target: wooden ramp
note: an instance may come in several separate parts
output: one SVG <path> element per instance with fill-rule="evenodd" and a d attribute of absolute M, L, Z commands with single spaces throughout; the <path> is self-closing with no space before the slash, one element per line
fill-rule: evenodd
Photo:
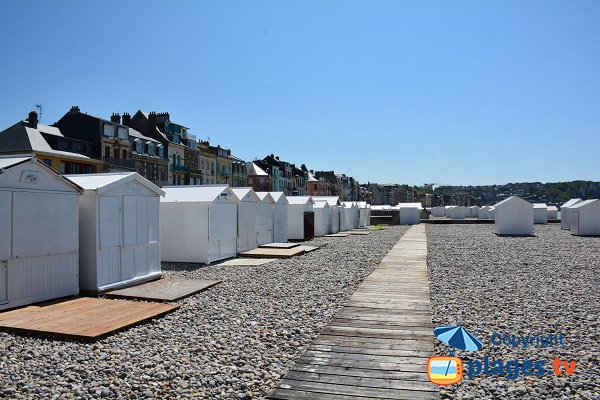
<path fill-rule="evenodd" d="M 363 399 L 368 398 L 391 399 L 439 399 L 438 387 L 429 382 L 426 370 L 427 358 L 433 354 L 432 314 L 429 298 L 429 285 L 426 261 L 427 246 L 424 225 L 414 225 L 408 231 L 367 278 L 346 304 L 335 316 L 270 394 L 270 399 Z"/>
<path fill-rule="evenodd" d="M 220 281 L 206 280 L 169 279 L 165 278 L 131 287 L 112 291 L 105 293 L 105 297 L 113 298 L 165 302 L 173 302 L 193 295 L 208 289 L 220 283 Z"/>
<path fill-rule="evenodd" d="M 31 333 L 62 338 L 95 341 L 122 329 L 156 317 L 162 316 L 179 308 L 177 304 L 147 303 L 131 301 L 81 297 L 74 299 L 64 300 L 41 305 L 30 306 L 11 311 L 0 313 L 0 330 L 24 333 Z"/>
<path fill-rule="evenodd" d="M 297 246 L 293 248 L 258 248 L 244 252 L 238 254 L 242 257 L 259 258 L 289 258 L 298 255 L 304 254 L 305 250 L 300 248 Z"/>

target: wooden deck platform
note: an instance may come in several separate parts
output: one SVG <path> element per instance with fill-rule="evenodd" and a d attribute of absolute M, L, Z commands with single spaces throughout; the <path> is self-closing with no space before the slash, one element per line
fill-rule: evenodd
<path fill-rule="evenodd" d="M 325 237 L 347 237 L 351 235 L 348 233 L 335 233 L 333 234 L 327 234 L 323 236 Z"/>
<path fill-rule="evenodd" d="M 297 249 L 301 249 L 305 251 L 305 253 L 308 253 L 319 249 L 321 247 L 319 246 L 302 245 L 297 247 L 299 248 Z"/>
<path fill-rule="evenodd" d="M 433 339 L 432 320 L 426 259 L 427 246 L 424 225 L 414 225 L 406 233 L 362 284 L 346 304 L 335 316 L 270 394 L 270 399 L 359 399 L 370 398 L 393 399 L 439 399 L 438 387 L 428 381 L 426 369 L 427 358 L 433 354 Z"/>
<path fill-rule="evenodd" d="M 346 233 L 348 233 L 350 235 L 368 235 L 372 233 L 372 231 L 370 230 L 363 229 L 361 230 L 358 229 L 345 232 Z"/>
<path fill-rule="evenodd" d="M 297 247 L 301 244 L 299 243 L 271 243 L 267 244 L 264 244 L 259 246 L 259 248 L 275 248 L 288 249 Z"/>
<path fill-rule="evenodd" d="M 179 305 L 174 304 L 148 303 L 132 301 L 81 297 L 21 308 L 11 311 L 0 313 L 0 330 L 24 333 L 31 333 L 60 338 L 94 341 L 103 338 L 112 333 L 150 319 L 162 316 L 178 309 Z"/>
<path fill-rule="evenodd" d="M 242 257 L 259 258 L 289 258 L 298 255 L 304 254 L 306 252 L 302 249 L 299 249 L 297 245 L 296 247 L 292 248 L 258 248 L 244 252 L 238 254 Z"/>
<path fill-rule="evenodd" d="M 112 298 L 165 302 L 173 302 L 194 295 L 210 288 L 220 283 L 220 281 L 208 280 L 197 280 L 171 279 L 165 278 L 131 287 L 112 291 L 105 293 L 105 297 Z"/>

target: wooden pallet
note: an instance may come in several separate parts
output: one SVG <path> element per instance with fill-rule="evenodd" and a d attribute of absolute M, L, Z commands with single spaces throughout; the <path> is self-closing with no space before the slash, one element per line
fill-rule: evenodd
<path fill-rule="evenodd" d="M 298 246 L 298 248 L 304 250 L 306 254 L 307 253 L 317 250 L 321 247 L 319 246 L 314 246 L 304 245 L 300 245 L 302 246 Z"/>
<path fill-rule="evenodd" d="M 105 293 L 105 297 L 114 298 L 163 302 L 173 302 L 194 295 L 210 288 L 220 283 L 220 281 L 204 280 L 166 279 L 166 278 L 123 289 L 115 290 Z"/>
<path fill-rule="evenodd" d="M 305 250 L 299 249 L 297 245 L 296 247 L 288 249 L 282 248 L 259 248 L 244 252 L 238 254 L 242 257 L 257 258 L 289 258 L 298 255 L 304 254 Z"/>
<path fill-rule="evenodd" d="M 333 233 L 335 234 L 329 234 L 323 236 L 325 237 L 347 237 L 351 235 L 348 233 Z"/>
<path fill-rule="evenodd" d="M 22 333 L 30 333 L 61 338 L 94 341 L 120 330 L 151 319 L 162 316 L 178 309 L 179 305 L 174 304 L 150 303 L 131 301 L 82 297 L 77 298 L 30 306 L 11 311 L 0 313 L 0 330 Z"/>
<path fill-rule="evenodd" d="M 425 226 L 418 225 L 412 227 L 386 256 L 372 274 L 368 276 L 355 293 L 296 362 L 268 397 L 272 399 L 357 399 L 372 398 L 395 399 L 439 399 L 438 387 L 428 381 L 426 366 L 428 357 L 433 355 L 433 338 L 431 306 L 429 300 L 429 283 L 427 274 Z"/>
<path fill-rule="evenodd" d="M 349 231 L 345 232 L 348 233 L 350 235 L 368 235 L 372 233 L 372 231 L 368 230 L 351 230 L 353 231 Z"/>

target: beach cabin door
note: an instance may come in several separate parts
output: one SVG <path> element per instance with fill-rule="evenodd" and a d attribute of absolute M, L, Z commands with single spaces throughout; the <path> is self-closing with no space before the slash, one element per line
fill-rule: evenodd
<path fill-rule="evenodd" d="M 8 261 L 11 257 L 12 237 L 12 193 L 9 191 L 0 191 L 0 304 L 6 304 L 8 301 L 8 275 L 7 271 L 8 267 Z"/>
<path fill-rule="evenodd" d="M 122 263 L 121 280 L 126 280 L 144 276 L 156 272 L 160 271 L 158 231 L 159 227 L 158 219 L 159 211 L 158 213 L 159 201 L 157 198 L 144 196 L 124 196 L 123 202 L 124 206 L 123 221 L 124 219 L 124 244 L 122 250 Z"/>
<path fill-rule="evenodd" d="M 208 261 L 211 262 L 226 258 L 234 257 L 237 253 L 237 244 L 236 240 L 237 234 L 237 205 L 230 203 L 216 203 L 209 206 L 209 229 L 208 252 Z"/>
<path fill-rule="evenodd" d="M 100 261 L 98 264 L 100 268 L 97 279 L 98 286 L 104 286 L 122 280 L 121 275 L 121 237 L 122 227 L 121 223 L 122 219 L 121 214 L 121 197 L 101 196 L 98 201 L 99 219 L 100 223 L 99 230 L 99 252 Z"/>

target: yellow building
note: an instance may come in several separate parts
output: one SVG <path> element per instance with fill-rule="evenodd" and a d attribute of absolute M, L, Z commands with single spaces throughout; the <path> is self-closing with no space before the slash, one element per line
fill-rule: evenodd
<path fill-rule="evenodd" d="M 41 124 L 37 120 L 37 113 L 31 111 L 27 120 L 20 121 L 0 133 L 0 155 L 31 155 L 57 171 L 64 174 L 93 173 L 102 172 L 102 161 L 93 159 L 87 154 L 91 154 L 91 144 L 69 138 L 63 136 L 58 128 Z"/>

